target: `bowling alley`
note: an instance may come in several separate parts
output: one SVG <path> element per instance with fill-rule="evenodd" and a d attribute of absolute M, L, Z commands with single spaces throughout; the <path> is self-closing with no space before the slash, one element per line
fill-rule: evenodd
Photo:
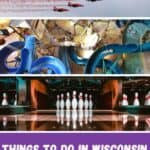
<path fill-rule="evenodd" d="M 41 20 L 32 19 L 30 20 L 0 19 L 0 74 L 42 74 L 63 74 L 67 75 L 74 74 L 150 74 L 150 64 L 149 60 L 150 54 L 150 20 L 98 20 L 84 20 L 80 19 L 64 20 L 49 20 L 45 19 Z"/>
<path fill-rule="evenodd" d="M 0 130 L 3 131 L 74 131 L 146 131 L 150 131 L 150 78 L 145 76 L 127 77 L 129 76 L 113 76 L 115 77 L 105 76 L 95 77 L 89 76 L 80 76 L 72 77 L 74 76 L 50 77 L 30 76 L 6 77 L 0 76 Z"/>

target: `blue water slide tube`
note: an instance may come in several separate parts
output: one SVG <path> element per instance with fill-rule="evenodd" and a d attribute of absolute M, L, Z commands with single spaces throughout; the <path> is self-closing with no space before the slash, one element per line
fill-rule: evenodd
<path fill-rule="evenodd" d="M 23 73 L 29 71 L 33 60 L 32 61 L 33 52 L 34 54 L 35 44 L 35 38 L 32 36 L 26 36 L 25 38 L 25 42 L 21 41 L 17 41 L 9 44 L 5 47 L 0 50 L 0 61 L 1 59 L 0 68 L 0 73 Z M 18 50 L 22 51 L 21 52 L 20 65 L 16 67 L 8 67 L 6 62 L 9 55 L 14 52 Z"/>
<path fill-rule="evenodd" d="M 68 53 L 72 61 L 77 64 L 80 65 L 86 66 L 88 62 L 88 59 L 84 58 L 82 58 L 78 56 L 77 55 L 75 51 L 74 47 L 70 47 L 70 50 L 69 48 Z M 109 60 L 104 60 L 106 65 L 106 67 L 108 67 L 112 66 L 111 69 L 114 73 L 115 72 L 122 73 L 122 72 L 119 67 L 113 68 L 113 62 Z M 98 63 L 98 67 L 102 68 L 103 64 L 104 63 L 100 62 Z"/>
<path fill-rule="evenodd" d="M 97 66 L 98 68 L 98 64 L 103 61 L 105 56 L 113 54 L 117 54 L 130 53 L 147 52 L 150 51 L 150 43 L 145 43 L 141 45 L 133 44 L 122 45 L 118 44 L 111 44 L 103 47 L 93 53 L 93 54 L 89 60 L 85 69 L 85 73 L 92 74 L 95 72 L 96 68 Z M 108 67 L 111 67 L 112 63 L 108 64 Z"/>
<path fill-rule="evenodd" d="M 42 69 L 43 68 L 48 68 L 49 73 L 64 74 L 66 73 L 66 69 L 63 63 L 57 58 L 50 56 L 48 56 L 42 57 L 36 60 L 33 60 L 36 58 L 34 57 L 35 51 L 35 37 L 33 36 L 26 36 L 25 38 L 25 42 L 19 41 L 8 44 L 8 45 L 0 50 L 0 61 L 1 59 L 0 66 L 0 73 L 14 73 L 18 74 L 27 73 L 39 73 Z M 8 67 L 6 63 L 6 61 L 9 55 L 16 50 L 21 50 L 21 52 L 20 65 L 16 67 Z"/>
<path fill-rule="evenodd" d="M 24 47 L 21 51 L 21 62 L 19 67 L 16 72 L 17 74 L 21 74 L 26 72 L 30 72 L 32 63 L 34 61 L 35 47 L 35 37 L 31 35 L 29 36 L 25 36 L 25 42 Z"/>
<path fill-rule="evenodd" d="M 88 59 L 79 57 L 80 56 L 77 56 L 75 49 L 75 47 L 71 46 L 70 46 L 67 52 L 68 52 L 69 57 L 70 57 L 73 62 L 79 65 L 86 65 L 88 61 Z"/>
<path fill-rule="evenodd" d="M 8 67 L 6 63 L 7 59 L 9 55 L 17 50 L 21 50 L 24 46 L 24 42 L 20 41 L 15 41 L 17 42 L 13 42 L 9 44 L 0 50 L 0 74 L 5 73 L 3 74 L 8 73 L 14 73 L 20 68 L 18 67 Z"/>
<path fill-rule="evenodd" d="M 52 74 L 50 73 L 57 74 L 66 74 L 67 72 L 66 68 L 62 61 L 59 59 L 55 57 L 51 56 L 46 56 L 42 57 L 38 59 L 34 62 L 33 63 L 31 68 L 30 73 L 34 73 L 33 74 L 42 72 L 43 69 L 45 69 L 49 72 L 48 73 Z"/>

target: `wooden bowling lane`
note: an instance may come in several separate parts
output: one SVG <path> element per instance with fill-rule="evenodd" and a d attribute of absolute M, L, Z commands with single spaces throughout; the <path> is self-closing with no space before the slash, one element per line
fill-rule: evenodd
<path fill-rule="evenodd" d="M 83 123 L 81 127 L 78 120 L 76 123 L 76 127 L 77 128 L 73 129 L 72 125 L 72 121 L 70 122 L 70 126 L 67 126 L 67 122 L 64 118 L 63 124 L 57 122 L 56 111 L 54 110 L 39 110 L 37 111 L 32 111 L 24 114 L 12 115 L 0 115 L 0 130 L 5 131 L 11 130 L 16 131 L 14 130 L 25 131 L 66 131 L 66 130 L 70 131 L 75 130 L 73 131 L 81 131 L 79 130 L 86 131 L 133 131 L 150 130 L 150 116 L 142 114 L 143 115 L 136 115 L 109 110 L 97 110 L 93 112 L 92 122 L 87 121 L 89 122 L 85 125 L 85 121 L 83 118 Z"/>

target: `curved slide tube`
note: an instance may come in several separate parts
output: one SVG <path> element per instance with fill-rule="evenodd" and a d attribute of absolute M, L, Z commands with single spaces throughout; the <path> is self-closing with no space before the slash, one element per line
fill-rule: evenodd
<path fill-rule="evenodd" d="M 66 68 L 60 59 L 57 58 L 52 56 L 45 56 L 43 57 L 42 57 L 38 59 L 33 63 L 31 68 L 30 73 L 39 73 L 44 69 L 48 69 L 48 73 L 61 74 L 65 74 L 67 73 Z"/>
<path fill-rule="evenodd" d="M 21 41 L 17 41 L 9 44 L 0 51 L 0 61 L 1 59 L 0 68 L 0 73 L 21 73 L 28 72 L 30 70 L 33 59 L 33 55 L 35 47 L 35 37 L 31 36 L 26 36 L 25 38 L 25 42 Z M 17 67 L 9 67 L 6 65 L 6 61 L 8 57 L 11 53 L 15 52 L 17 50 L 21 50 L 21 61 L 19 66 Z"/>
<path fill-rule="evenodd" d="M 91 57 L 88 62 L 85 70 L 85 73 L 92 74 L 95 72 L 97 65 L 98 67 L 99 62 L 102 62 L 103 61 L 105 56 L 113 54 L 117 54 L 130 53 L 147 52 L 150 51 L 150 43 L 146 43 L 141 45 L 131 44 L 124 45 L 116 44 L 111 44 L 101 48 L 102 49 L 100 49 L 96 51 L 95 52 Z M 110 67 L 108 63 L 108 66 L 109 67 L 111 68 L 112 63 L 111 65 L 110 63 Z"/>
<path fill-rule="evenodd" d="M 88 61 L 88 59 L 82 58 L 78 56 L 77 55 L 75 51 L 73 46 L 71 47 L 69 47 L 68 51 L 67 51 L 69 56 L 73 62 L 79 65 L 86 65 Z"/>
<path fill-rule="evenodd" d="M 70 47 L 70 50 L 69 48 L 68 53 L 72 61 L 77 64 L 80 65 L 86 66 L 88 62 L 88 59 L 84 58 L 78 57 L 74 49 L 74 47 Z M 114 68 L 112 67 L 111 70 L 115 73 L 122 73 L 122 72 L 119 67 Z M 106 67 L 112 66 L 113 66 L 113 62 L 109 60 L 105 60 Z M 102 68 L 103 63 L 101 62 L 99 62 L 98 65 L 98 67 Z"/>
<path fill-rule="evenodd" d="M 24 46 L 24 42 L 20 41 L 16 41 L 16 42 L 11 43 L 6 46 L 0 50 L 0 71 L 1 75 L 3 73 L 16 73 L 16 71 L 20 68 L 14 67 L 9 67 L 6 65 L 6 61 L 9 55 L 17 50 L 21 50 Z"/>
<path fill-rule="evenodd" d="M 5 47 L 0 50 L 0 61 L 1 59 L 0 66 L 0 73 L 6 74 L 7 73 L 21 74 L 24 73 L 40 73 L 43 68 L 48 68 L 48 73 L 65 74 L 66 74 L 66 69 L 63 63 L 57 58 L 50 56 L 42 57 L 34 61 L 35 42 L 35 37 L 33 36 L 26 36 L 25 38 L 25 42 L 19 41 L 11 43 Z M 6 61 L 8 57 L 11 53 L 16 51 L 17 50 L 21 50 L 21 61 L 19 66 L 17 67 L 8 67 L 6 63 Z"/>
<path fill-rule="evenodd" d="M 25 43 L 24 47 L 21 51 L 21 62 L 19 67 L 17 71 L 15 72 L 18 74 L 24 73 L 26 72 L 30 72 L 32 63 L 34 58 L 35 50 L 35 37 L 33 36 L 26 36 L 25 39 Z"/>

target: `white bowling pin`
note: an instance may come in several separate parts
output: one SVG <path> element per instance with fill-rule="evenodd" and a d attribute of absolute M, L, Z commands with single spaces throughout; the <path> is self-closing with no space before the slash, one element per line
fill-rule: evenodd
<path fill-rule="evenodd" d="M 66 112 L 66 124 L 68 128 L 70 125 L 71 112 L 70 109 L 67 109 Z"/>
<path fill-rule="evenodd" d="M 121 106 L 128 106 L 128 104 L 127 95 L 125 94 L 123 94 L 123 99 L 121 103 Z"/>
<path fill-rule="evenodd" d="M 60 120 L 62 126 L 64 123 L 64 109 L 61 109 L 60 112 Z"/>
<path fill-rule="evenodd" d="M 139 123 L 139 117 L 140 116 L 136 115 L 135 114 L 134 119 L 135 120 L 134 125 L 136 127 L 138 127 Z"/>
<path fill-rule="evenodd" d="M 84 103 L 83 100 L 83 93 L 79 93 L 79 97 L 78 106 L 79 110 L 83 110 Z"/>
<path fill-rule="evenodd" d="M 145 99 L 144 105 L 146 106 L 150 106 L 150 91 L 146 94 Z"/>
<path fill-rule="evenodd" d="M 6 127 L 7 125 L 7 117 L 5 116 L 4 115 L 2 119 L 3 121 L 3 127 Z"/>
<path fill-rule="evenodd" d="M 85 94 L 85 95 L 84 108 L 87 109 L 88 109 L 89 105 L 88 98 L 88 94 Z"/>
<path fill-rule="evenodd" d="M 135 92 L 135 97 L 133 103 L 134 106 L 140 106 L 140 104 L 138 96 L 139 96 L 138 92 Z"/>
<path fill-rule="evenodd" d="M 79 124 L 82 128 L 83 125 L 83 121 L 84 115 L 83 109 L 79 109 L 78 112 L 79 110 L 79 117 L 78 118 Z"/>
<path fill-rule="evenodd" d="M 78 118 L 77 114 L 77 110 L 75 109 L 73 109 L 72 112 L 72 121 L 73 129 L 76 129 L 77 127 L 77 116 Z"/>
<path fill-rule="evenodd" d="M 71 105 L 70 96 L 69 92 L 67 92 L 66 107 L 67 108 L 65 109 L 70 110 Z"/>
<path fill-rule="evenodd" d="M 56 108 L 58 111 L 60 107 L 60 103 L 59 99 L 60 97 L 61 96 L 57 95 Z"/>
<path fill-rule="evenodd" d="M 60 109 L 64 109 L 64 94 L 61 94 L 60 107 Z"/>
<path fill-rule="evenodd" d="M 56 107 L 56 116 L 58 124 L 60 121 L 60 99 L 59 101 L 60 96 L 58 95 L 57 94 Z"/>
<path fill-rule="evenodd" d="M 60 121 L 60 109 L 57 109 L 56 112 L 56 116 L 58 124 Z"/>
<path fill-rule="evenodd" d="M 77 102 L 76 93 L 77 95 L 76 91 L 73 91 L 73 95 L 72 104 L 72 108 L 73 110 L 77 109 L 77 104 L 78 106 Z"/>
<path fill-rule="evenodd" d="M 7 106 L 8 104 L 7 98 L 7 94 L 5 93 L 3 93 L 3 99 L 1 105 L 3 106 Z"/>
<path fill-rule="evenodd" d="M 123 126 L 125 126 L 127 124 L 128 120 L 128 114 L 123 114 L 122 117 Z"/>
<path fill-rule="evenodd" d="M 89 98 L 89 109 L 93 109 L 93 105 L 92 96 L 90 93 Z"/>
<path fill-rule="evenodd" d="M 91 109 L 89 109 L 89 122 L 91 123 L 93 119 L 93 110 Z"/>
<path fill-rule="evenodd" d="M 15 94 L 15 98 L 14 103 L 13 105 L 16 106 L 17 104 L 17 94 Z"/>
<path fill-rule="evenodd" d="M 88 109 L 85 109 L 84 112 L 85 124 L 88 124 L 88 120 L 89 114 L 87 113 L 89 113 Z"/>

